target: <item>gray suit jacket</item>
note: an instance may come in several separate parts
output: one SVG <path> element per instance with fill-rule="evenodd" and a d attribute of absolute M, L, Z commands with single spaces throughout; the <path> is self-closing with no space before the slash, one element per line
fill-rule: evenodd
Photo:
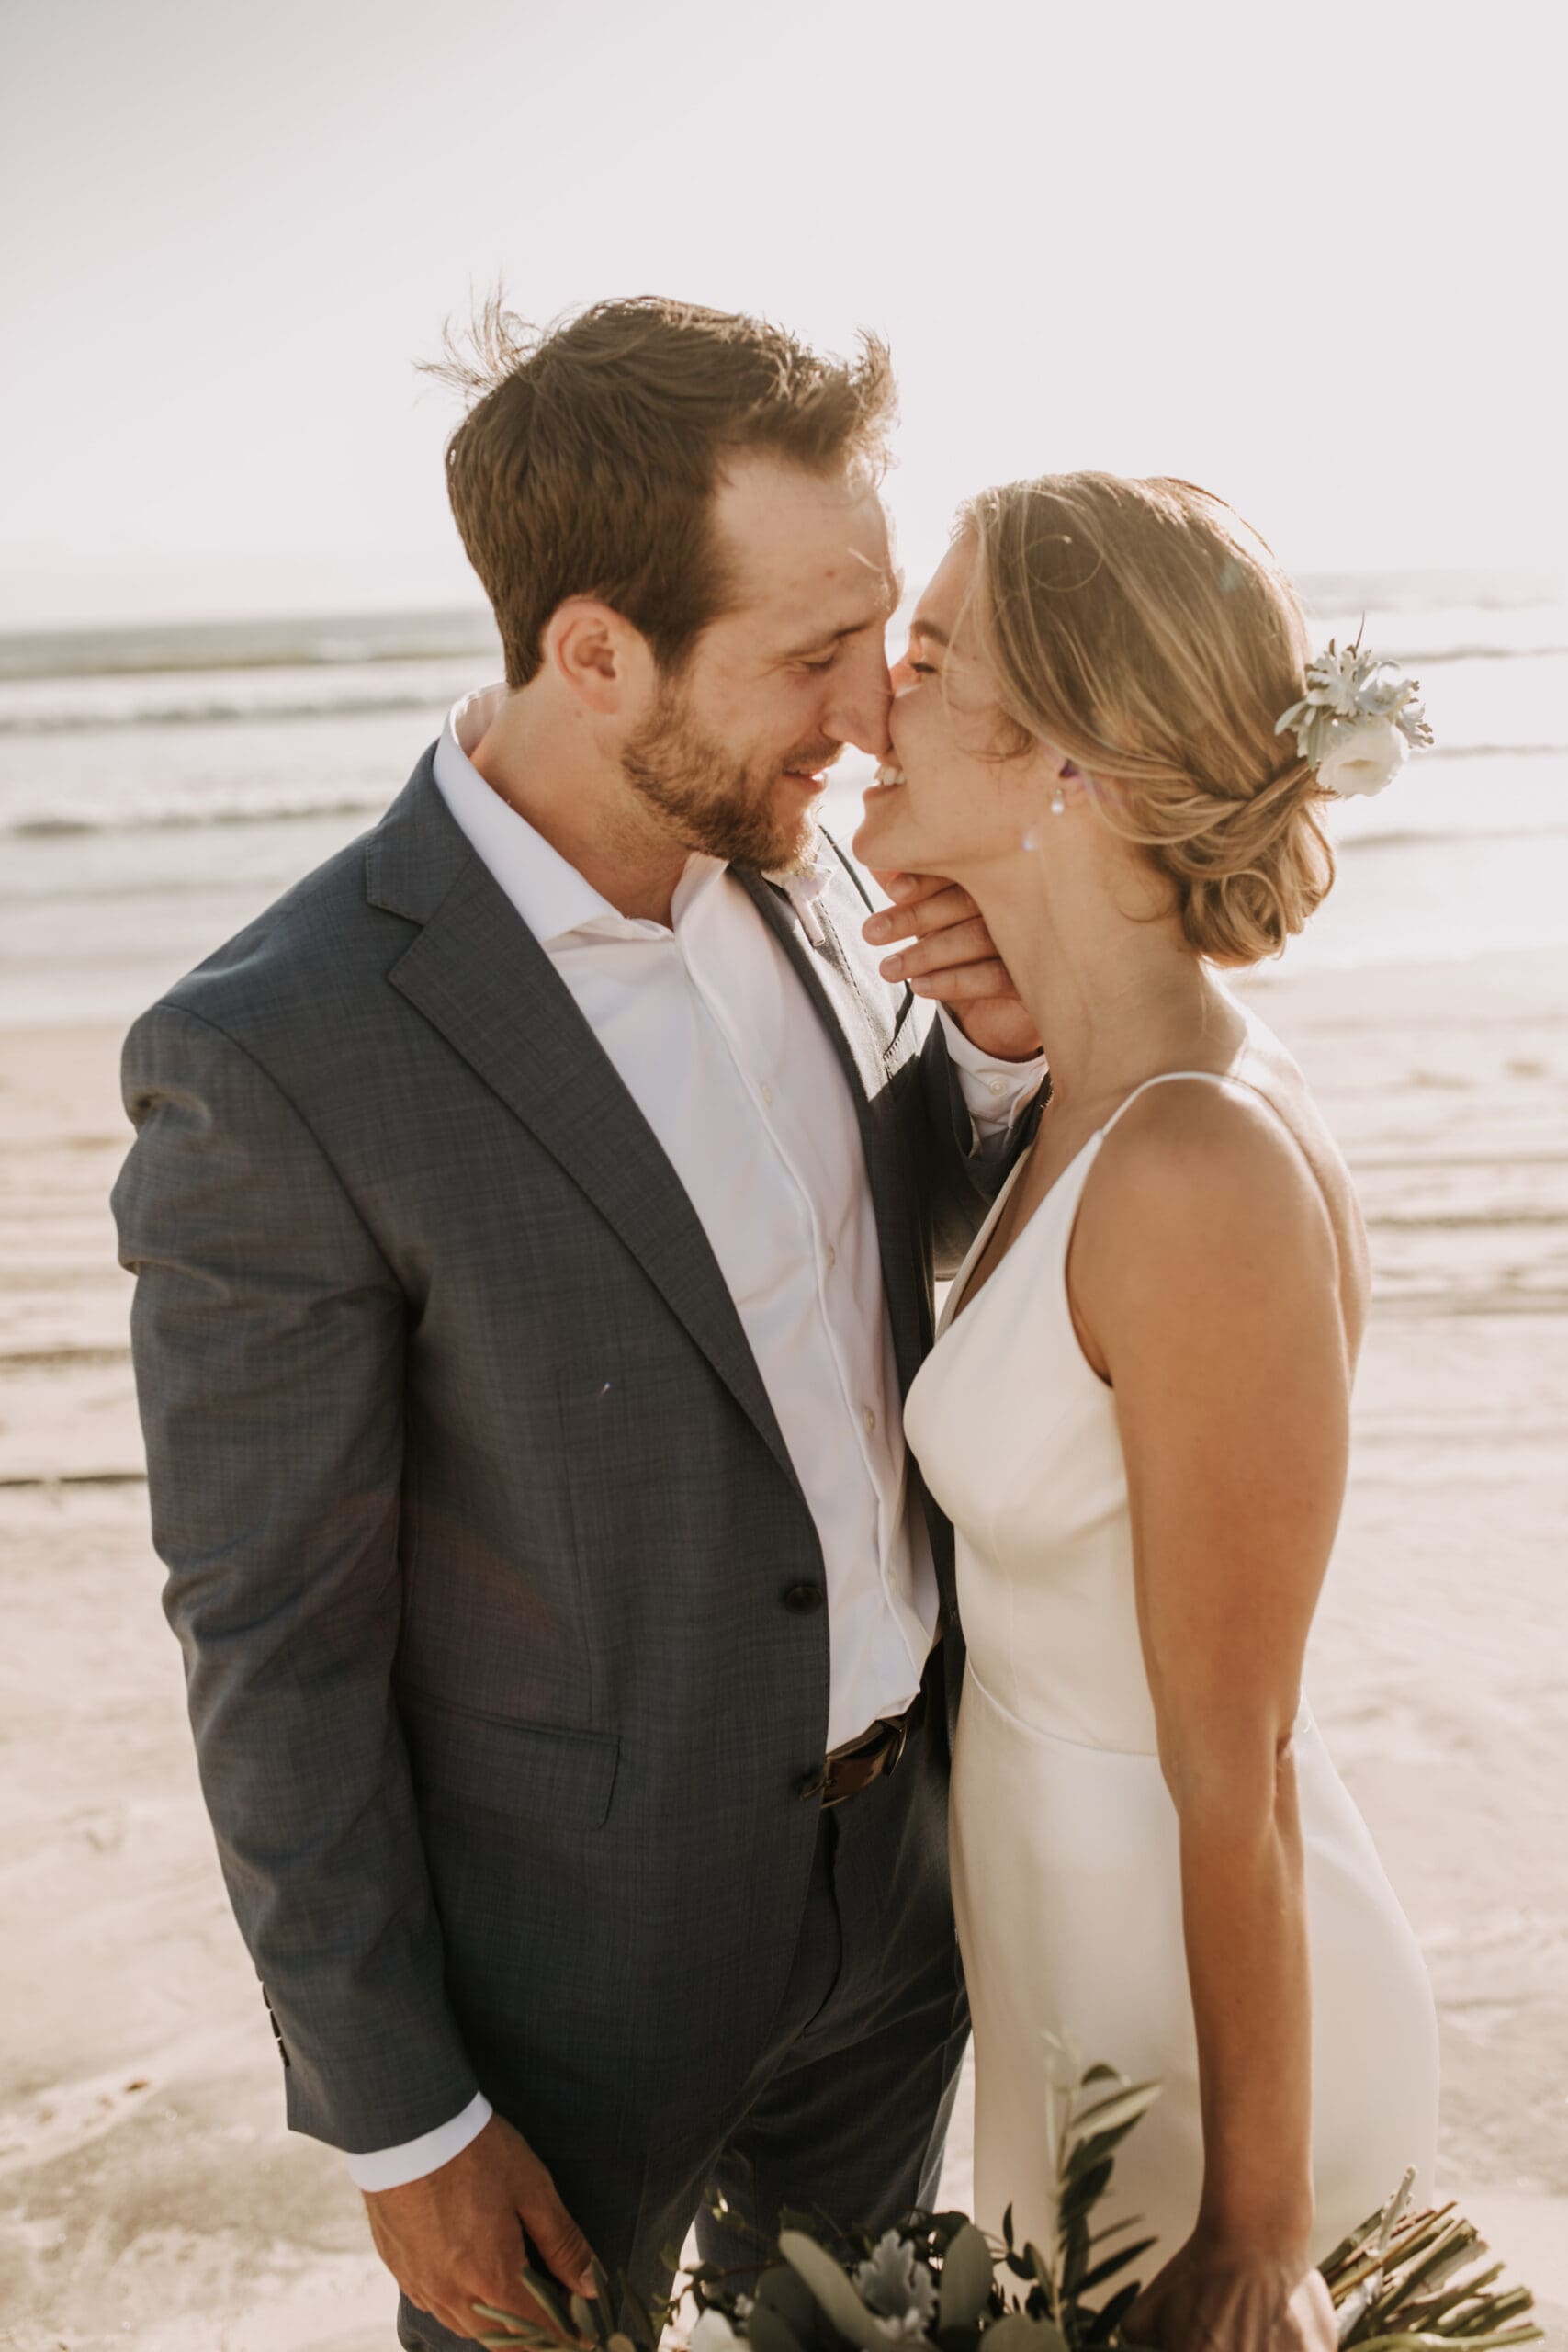
<path fill-rule="evenodd" d="M 235 1912 L 265 1984 L 285 2058 L 290 2122 L 352 2152 L 403 2142 L 457 2114 L 478 2088 L 554 2149 L 697 2129 L 751 2066 L 784 1989 L 813 1849 L 829 1691 L 829 1617 L 797 1590 L 824 1582 L 820 1545 L 755 1363 L 702 1227 L 647 1125 L 546 956 L 445 809 L 427 755 L 385 819 L 200 967 L 135 1025 L 125 1050 L 125 1100 L 139 1134 L 114 1195 L 124 1263 L 137 1274 L 133 1342 L 167 1611 L 184 1647 L 201 1775 Z M 862 1131 L 899 1372 L 906 1388 L 931 1340 L 931 1268 L 966 1247 L 1000 1170 L 968 1159 L 969 1123 L 938 1035 L 918 1051 L 908 1000 L 890 993 L 860 938 L 860 888 L 841 860 L 822 901 L 831 952 L 809 949 L 781 891 L 743 875 L 836 1045 Z M 956 1654 L 948 1531 L 932 1512 L 949 1667 Z"/>

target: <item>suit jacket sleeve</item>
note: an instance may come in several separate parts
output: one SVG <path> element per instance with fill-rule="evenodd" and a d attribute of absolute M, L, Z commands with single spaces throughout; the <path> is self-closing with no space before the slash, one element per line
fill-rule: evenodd
<path fill-rule="evenodd" d="M 931 1234 L 933 1275 L 939 1282 L 954 1276 L 1010 1168 L 1037 1128 L 1044 1090 L 999 1143 L 976 1150 L 974 1125 L 957 1072 L 947 1050 L 941 1022 L 933 1016 L 919 1053 L 912 1127 L 908 1127 L 923 1215 Z M 877 906 L 853 857 L 829 835 L 823 835 L 839 866 L 866 912 Z M 896 1034 L 915 1017 L 916 998 L 907 985 L 889 992 L 868 950 L 870 967 L 865 976 L 870 984 L 894 997 Z M 859 921 L 847 917 L 840 951 L 859 943 Z"/>
<path fill-rule="evenodd" d="M 139 1022 L 125 1049 L 125 1096 L 138 1137 L 114 1194 L 123 1263 L 137 1275 L 132 1336 L 157 1548 L 168 1570 L 164 1606 L 183 1647 L 201 1780 L 236 1917 L 262 1977 L 284 2055 L 290 2124 L 355 2153 L 417 2137 L 463 2109 L 478 2086 L 443 1994 L 443 1953 L 390 1679 L 400 1623 L 399 1506 L 406 1299 L 309 1126 L 261 1066 L 222 1032 L 184 1008 L 164 1004 Z"/>
<path fill-rule="evenodd" d="M 1003 1141 L 976 1151 L 972 1117 L 938 1020 L 932 1020 L 920 1054 L 920 1102 L 924 1131 L 923 1187 L 931 1227 L 933 1270 L 937 1281 L 951 1279 L 956 1272 L 1014 1160 L 1036 1130 L 1039 1102 L 1027 1108 Z"/>

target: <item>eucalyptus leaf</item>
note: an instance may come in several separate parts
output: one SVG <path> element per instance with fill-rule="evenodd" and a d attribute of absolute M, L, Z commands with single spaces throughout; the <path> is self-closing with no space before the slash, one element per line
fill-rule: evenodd
<path fill-rule="evenodd" d="M 491 2340 L 517 2346 L 530 2347 L 530 2352 L 537 2352 L 537 2347 L 551 2346 L 553 2352 L 559 2352 L 560 2339 L 547 2329 L 516 2314 L 477 2301 L 472 2306 L 482 2318 L 500 2324 L 505 2331 L 504 2336 Z"/>
<path fill-rule="evenodd" d="M 1107 2256 L 1085 2275 L 1078 2283 L 1079 2293 L 1092 2291 L 1146 2253 L 1156 2242 L 1153 2237 L 1148 2237 Z"/>
<path fill-rule="evenodd" d="M 1050 2321 L 1030 2319 L 1020 2313 L 1010 2313 L 984 2331 L 983 2341 L 984 2352 L 1067 2352 L 1066 2341 L 1059 2329 Z"/>
<path fill-rule="evenodd" d="M 948 2247 L 942 2262 L 939 2291 L 938 2324 L 941 2329 L 969 2327 L 979 2319 L 994 2286 L 994 2267 L 989 2247 L 983 2233 L 971 2222 L 960 2230 Z"/>
<path fill-rule="evenodd" d="M 1061 2201 L 1061 2217 L 1063 2222 L 1089 2211 L 1102 2194 L 1110 2180 L 1113 2167 L 1111 2158 L 1107 2158 L 1064 2184 Z"/>
<path fill-rule="evenodd" d="M 1090 2245 L 1104 2244 L 1113 2237 L 1142 2226 L 1144 2218 L 1140 2215 L 1130 2215 L 1090 2233 Z"/>
<path fill-rule="evenodd" d="M 538 2304 L 558 2335 L 565 2338 L 571 2333 L 551 2286 L 532 2267 L 525 2267 L 522 2273 L 522 2282 L 530 2298 Z"/>
<path fill-rule="evenodd" d="M 1074 2132 L 1083 2133 L 1086 2126 L 1092 2126 L 1095 2134 L 1134 2122 L 1142 2118 L 1161 2094 L 1162 2085 L 1157 2082 L 1149 2082 L 1127 2087 L 1097 2102 L 1073 2118 Z"/>
<path fill-rule="evenodd" d="M 1127 2136 L 1136 2129 L 1141 2118 L 1134 2118 L 1120 2125 L 1100 2132 L 1077 2143 L 1069 2161 L 1069 2173 L 1079 2174 L 1090 2168 L 1114 2151 Z"/>
<path fill-rule="evenodd" d="M 759 2300 L 754 2300 L 743 2324 L 746 2337 L 756 2352 L 804 2352 L 801 2339 L 780 2312 Z"/>
<path fill-rule="evenodd" d="M 817 2304 L 805 2280 L 787 2263 L 780 2261 L 761 2273 L 755 2290 L 755 2301 L 778 2313 L 803 2343 L 809 2342 L 815 2324 Z"/>
<path fill-rule="evenodd" d="M 1089 2341 L 1096 2344 L 1104 2344 L 1111 2340 L 1122 2319 L 1136 2301 L 1142 2288 L 1137 2282 L 1131 2282 L 1120 2290 L 1101 2309 L 1090 2331 Z"/>
<path fill-rule="evenodd" d="M 796 2230 L 784 2230 L 778 2240 L 781 2254 L 805 2281 L 829 2322 L 861 2352 L 879 2352 L 885 2341 L 871 2312 L 834 2258 L 814 2239 Z"/>

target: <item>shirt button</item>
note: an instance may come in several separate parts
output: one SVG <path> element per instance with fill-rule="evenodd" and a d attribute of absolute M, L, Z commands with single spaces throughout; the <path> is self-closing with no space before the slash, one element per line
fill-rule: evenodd
<path fill-rule="evenodd" d="M 773 1098 L 772 1090 L 768 1083 L 764 1082 L 760 1085 L 760 1094 L 764 1104 L 771 1106 Z"/>
<path fill-rule="evenodd" d="M 791 1612 L 803 1615 L 814 1613 L 824 1604 L 825 1593 L 821 1586 L 809 1582 L 800 1582 L 786 1589 L 783 1596 L 784 1606 Z"/>
<path fill-rule="evenodd" d="M 877 1416 L 872 1408 L 865 1408 L 863 1415 L 863 1425 L 868 1434 L 874 1433 L 877 1424 Z"/>
<path fill-rule="evenodd" d="M 996 1077 L 990 1077 L 984 1081 L 987 1091 L 994 1097 L 1001 1096 L 1007 1090 L 1007 1082 Z"/>

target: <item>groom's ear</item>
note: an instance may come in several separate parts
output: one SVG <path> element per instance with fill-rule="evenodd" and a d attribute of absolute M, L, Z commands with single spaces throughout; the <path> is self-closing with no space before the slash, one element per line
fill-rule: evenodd
<path fill-rule="evenodd" d="M 546 627 L 543 642 L 544 667 L 595 718 L 624 718 L 641 711 L 656 682 L 653 657 L 643 635 L 623 616 L 597 599 L 570 598 L 555 610 Z"/>

